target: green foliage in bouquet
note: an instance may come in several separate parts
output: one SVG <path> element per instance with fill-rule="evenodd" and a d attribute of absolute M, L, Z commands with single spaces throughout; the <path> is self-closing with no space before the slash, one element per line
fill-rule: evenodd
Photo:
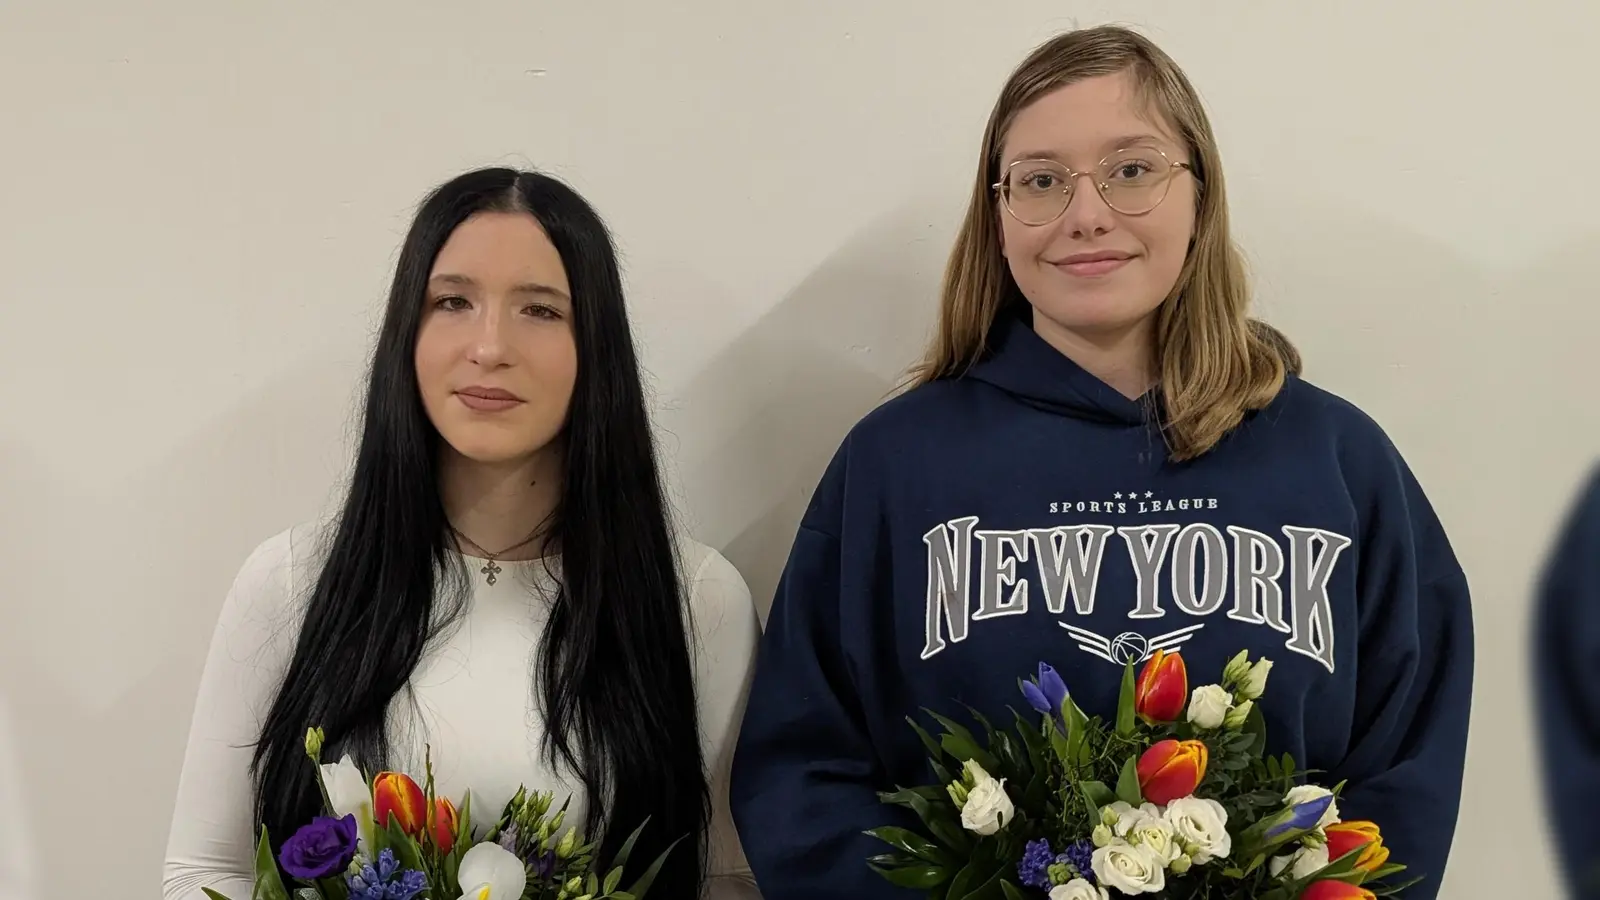
<path fill-rule="evenodd" d="M 642 900 L 678 841 L 673 843 L 625 888 L 622 883 L 628 861 L 648 821 L 639 825 L 607 865 L 597 858 L 597 844 L 586 839 L 576 826 L 564 825 L 571 797 L 552 813 L 554 794 L 519 790 L 481 836 L 475 836 L 470 793 L 459 806 L 436 794 L 430 749 L 422 787 L 404 773 L 383 772 L 368 781 L 347 756 L 331 766 L 321 763 L 323 732 L 317 727 L 308 731 L 306 749 L 316 769 L 326 812 L 295 832 L 274 857 L 266 827 L 260 828 L 250 900 Z M 218 891 L 203 888 L 209 900 L 231 900 Z"/>
<path fill-rule="evenodd" d="M 907 719 L 925 746 L 936 783 L 880 793 L 881 801 L 914 812 L 921 830 L 887 826 L 867 832 L 889 846 L 867 863 L 891 883 L 925 892 L 933 900 L 1096 900 L 1138 894 L 1182 900 L 1363 900 L 1396 894 L 1409 884 L 1382 885 L 1380 881 L 1406 869 L 1390 862 L 1376 823 L 1338 820 L 1337 804 L 1343 785 L 1319 788 L 1289 755 L 1267 755 L 1266 725 L 1258 705 L 1272 663 L 1240 654 L 1227 664 L 1221 681 L 1190 692 L 1182 657 L 1158 650 L 1137 674 L 1132 663 L 1125 667 L 1115 719 L 1109 722 L 1081 711 L 1054 670 L 1041 663 L 1037 679 L 1018 684 L 1040 719 L 1031 722 L 1013 708 L 1010 728 L 1000 729 L 971 707 L 964 708 L 984 736 L 937 712 L 924 711 L 942 729 L 936 737 L 914 720 Z"/>

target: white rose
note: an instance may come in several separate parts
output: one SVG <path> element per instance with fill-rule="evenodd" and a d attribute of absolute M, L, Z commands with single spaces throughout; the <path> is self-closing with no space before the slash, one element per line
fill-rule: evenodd
<path fill-rule="evenodd" d="M 1242 698 L 1254 700 L 1259 698 L 1263 694 L 1273 663 L 1268 659 L 1263 658 L 1256 661 L 1240 681 L 1239 686 L 1239 693 Z"/>
<path fill-rule="evenodd" d="M 1289 877 L 1296 879 L 1305 879 L 1329 864 L 1329 852 L 1326 844 L 1318 844 L 1314 846 L 1302 846 L 1293 853 L 1274 857 L 1268 861 L 1269 873 L 1275 878 L 1280 876 L 1285 868 L 1289 868 Z"/>
<path fill-rule="evenodd" d="M 1125 894 L 1154 893 L 1162 891 L 1165 887 L 1165 862 L 1158 858 L 1149 847 L 1121 842 L 1114 842 L 1108 846 L 1098 849 L 1093 853 L 1091 867 L 1100 884 Z"/>
<path fill-rule="evenodd" d="M 1210 730 L 1220 728 L 1233 704 L 1232 695 L 1219 685 L 1211 684 L 1195 688 L 1190 699 L 1187 716 L 1189 722 L 1202 729 Z"/>
<path fill-rule="evenodd" d="M 1142 823 L 1154 819 L 1160 819 L 1161 812 L 1154 804 L 1146 803 L 1137 808 L 1123 801 L 1116 801 L 1101 810 L 1102 819 L 1111 824 L 1113 833 L 1116 837 L 1123 838 Z"/>
<path fill-rule="evenodd" d="M 1184 854 L 1169 823 L 1160 818 L 1148 817 L 1140 820 L 1127 836 L 1128 843 L 1149 848 L 1160 861 L 1163 866 L 1167 866 Z"/>
<path fill-rule="evenodd" d="M 1332 795 L 1332 790 L 1313 784 L 1304 784 L 1291 788 L 1285 795 L 1285 803 L 1291 807 Z M 1314 827 L 1321 830 L 1332 824 L 1339 822 L 1339 812 L 1336 799 L 1328 807 Z"/>
<path fill-rule="evenodd" d="M 993 835 L 1006 823 L 1010 822 L 1015 814 L 1015 807 L 1004 789 L 1004 779 L 997 780 L 980 769 L 976 769 L 977 777 L 976 784 L 968 792 L 967 800 L 961 811 L 961 820 L 964 828 L 981 835 Z"/>
<path fill-rule="evenodd" d="M 1055 886 L 1049 893 L 1049 900 L 1109 900 L 1109 895 L 1105 888 L 1097 886 L 1082 878 L 1076 878 L 1064 884 Z"/>
<path fill-rule="evenodd" d="M 1218 801 L 1190 796 L 1174 800 L 1165 808 L 1164 819 L 1192 857 L 1195 864 L 1205 864 L 1215 859 L 1226 859 L 1231 853 L 1231 836 L 1226 828 L 1227 816 L 1225 808 Z"/>

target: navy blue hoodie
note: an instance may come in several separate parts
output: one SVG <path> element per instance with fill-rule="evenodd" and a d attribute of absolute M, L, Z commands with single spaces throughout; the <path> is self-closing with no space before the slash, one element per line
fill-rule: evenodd
<path fill-rule="evenodd" d="M 1405 892 L 1407 900 L 1429 900 L 1438 891 L 1457 819 L 1473 673 L 1473 632 L 1467 582 L 1437 518 L 1405 462 L 1377 425 L 1345 401 L 1291 376 L 1280 395 L 1197 461 L 1171 463 L 1142 402 L 1127 399 L 1050 347 L 1022 320 L 1004 315 L 991 336 L 991 353 L 966 376 L 921 386 L 881 405 L 853 428 L 833 458 L 800 524 L 766 627 L 734 765 L 731 805 L 743 845 L 765 900 L 869 900 L 920 896 L 888 884 L 865 863 L 887 846 L 861 832 L 885 824 L 910 824 L 900 809 L 878 802 L 875 791 L 931 782 L 922 745 L 904 719 L 923 707 L 958 715 L 964 702 L 998 723 L 1026 706 L 1017 682 L 1049 661 L 1088 713 L 1113 717 L 1123 662 L 1160 648 L 1182 651 L 1194 685 L 1219 680 L 1224 663 L 1241 648 L 1275 663 L 1262 704 L 1272 753 L 1288 752 L 1329 782 L 1347 778 L 1341 817 L 1377 820 L 1393 857 L 1429 879 Z"/>
<path fill-rule="evenodd" d="M 1550 828 L 1562 866 L 1569 897 L 1600 898 L 1600 831 L 1593 823 L 1594 810 L 1600 806 L 1600 468 L 1596 469 L 1562 523 L 1540 579 L 1531 652 L 1541 760 L 1541 776 Z"/>

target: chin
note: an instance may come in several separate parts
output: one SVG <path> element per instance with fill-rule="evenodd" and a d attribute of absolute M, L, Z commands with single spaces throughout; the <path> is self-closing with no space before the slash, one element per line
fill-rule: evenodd
<path fill-rule="evenodd" d="M 1151 320 L 1159 306 L 1147 308 L 1143 305 L 1098 298 L 1075 298 L 1061 303 L 1036 306 L 1036 312 L 1064 330 L 1087 335 L 1102 335 L 1122 333 L 1138 327 Z"/>
<path fill-rule="evenodd" d="M 503 440 L 483 439 L 488 436 L 453 436 L 445 435 L 444 442 L 456 457 L 481 465 L 503 465 L 520 463 L 538 454 L 544 445 L 527 441 L 512 442 Z"/>

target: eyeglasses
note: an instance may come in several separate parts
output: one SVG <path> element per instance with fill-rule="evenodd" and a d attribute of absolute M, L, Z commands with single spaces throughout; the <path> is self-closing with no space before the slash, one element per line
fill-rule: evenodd
<path fill-rule="evenodd" d="M 991 186 L 999 194 L 1008 212 L 1021 223 L 1031 226 L 1048 224 L 1061 216 L 1069 206 L 1079 177 L 1088 175 L 1102 198 L 1111 209 L 1126 215 L 1142 215 L 1156 208 L 1167 196 L 1174 175 L 1180 170 L 1194 171 L 1188 162 L 1172 162 L 1161 150 L 1151 147 L 1133 147 L 1118 150 L 1101 161 L 1093 172 L 1078 172 L 1053 161 L 1041 159 L 1018 160 L 1007 167 L 1000 181 Z"/>

